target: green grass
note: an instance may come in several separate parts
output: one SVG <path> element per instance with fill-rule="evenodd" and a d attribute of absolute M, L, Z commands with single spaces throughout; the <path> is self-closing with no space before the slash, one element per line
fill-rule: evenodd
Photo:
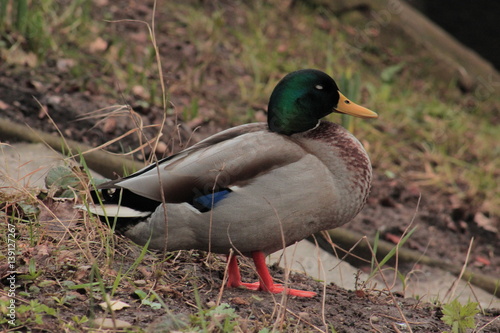
<path fill-rule="evenodd" d="M 71 43 L 81 42 L 85 37 L 91 23 L 90 10 L 91 1 L 87 0 L 81 0 L 71 1 L 68 6 L 61 5 L 58 1 L 52 0 L 28 1 L 24 0 L 12 1 L 2 0 L 0 4 L 2 10 L 0 14 L 1 19 L 0 30 L 0 34 L 5 38 L 7 48 L 16 48 L 20 46 L 27 52 L 32 52 L 40 58 L 45 57 L 51 53 L 68 52 Z"/>

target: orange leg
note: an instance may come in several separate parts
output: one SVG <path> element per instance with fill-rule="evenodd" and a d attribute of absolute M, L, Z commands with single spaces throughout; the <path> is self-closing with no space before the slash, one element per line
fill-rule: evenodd
<path fill-rule="evenodd" d="M 249 289 L 266 291 L 272 293 L 282 293 L 285 289 L 281 284 L 275 284 L 268 270 L 265 260 L 265 256 L 263 252 L 259 251 L 254 251 L 252 255 L 259 277 L 259 282 L 251 283 L 243 283 L 241 280 L 241 276 L 236 256 L 234 255 L 230 257 L 228 265 L 228 280 L 227 287 L 238 287 L 243 286 Z M 312 297 L 316 295 L 316 292 L 305 291 L 294 289 L 286 288 L 286 292 L 288 295 L 303 297 Z"/>
<path fill-rule="evenodd" d="M 234 255 L 228 256 L 228 276 L 227 287 L 230 288 L 236 288 L 241 286 L 242 284 L 241 280 L 241 276 L 236 255 L 232 254 Z"/>

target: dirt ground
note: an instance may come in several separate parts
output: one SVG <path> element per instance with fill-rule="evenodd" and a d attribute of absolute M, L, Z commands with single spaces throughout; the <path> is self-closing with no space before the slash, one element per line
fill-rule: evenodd
<path fill-rule="evenodd" d="M 316 329 L 327 330 L 330 323 L 338 332 L 407 332 L 409 323 L 414 332 L 442 332 L 450 328 L 440 320 L 442 313 L 440 307 L 410 298 L 375 290 L 346 291 L 333 285 L 325 285 L 299 274 L 292 274 L 290 282 L 295 288 L 316 291 L 320 295 L 311 299 L 289 298 L 284 301 L 279 296 L 242 290 L 227 289 L 220 293 L 225 266 L 224 258 L 195 251 L 181 251 L 161 262 L 162 255 L 147 254 L 133 281 L 118 288 L 115 297 L 133 305 L 117 313 L 118 318 L 153 332 L 175 328 L 175 321 L 187 321 L 188 315 L 197 311 L 196 305 L 209 306 L 219 301 L 227 303 L 245 320 L 240 324 L 251 332 L 270 326 L 287 331 L 312 331 Z M 347 227 L 372 238 L 379 229 L 382 239 L 395 243 L 416 215 L 413 225 L 419 226 L 406 246 L 436 258 L 445 258 L 448 262 L 462 265 L 472 237 L 474 238 L 469 261 L 469 269 L 491 276 L 500 276 L 500 256 L 499 235 L 480 226 L 481 211 L 454 197 L 403 179 L 391 179 L 374 164 L 374 179 L 371 195 L 365 208 Z M 54 125 L 41 113 L 39 104 L 33 97 L 49 109 L 51 117 L 66 137 L 93 146 L 102 144 L 134 127 L 125 117 L 101 122 L 97 119 L 78 119 L 92 111 L 122 102 L 91 87 L 83 91 L 72 83 L 68 73 L 49 64 L 38 69 L 3 67 L 0 79 L 1 116 L 50 133 L 56 133 Z M 200 118 L 186 124 L 169 114 L 164 133 L 174 133 L 182 138 L 182 144 L 166 134 L 167 153 L 194 142 L 232 124 L 207 111 Z M 43 264 L 56 275 L 67 271 L 73 273 L 65 277 L 79 283 L 86 283 L 83 272 L 89 268 L 72 267 L 70 263 L 51 262 L 50 256 L 56 249 L 57 244 L 46 242 L 46 251 L 24 248 L 22 263 L 27 264 L 30 256 Z M 162 296 L 171 313 L 159 316 L 158 312 L 147 306 L 139 306 L 134 286 L 142 285 L 136 281 L 141 281 Z M 88 314 L 90 306 L 98 314 L 103 311 L 90 301 L 92 296 L 78 288 L 75 292 L 78 302 L 72 301 L 70 314 Z M 179 53 L 189 62 L 190 46 L 182 40 L 175 40 L 170 36 L 158 34 L 158 44 L 164 49 Z M 146 125 L 162 122 L 163 112 L 159 106 L 143 106 L 129 102 Z M 131 265 L 141 251 L 122 240 L 118 240 L 120 264 Z M 230 79 L 233 73 L 207 69 L 207 79 L 224 82 L 219 76 Z M 477 315 L 478 328 L 500 314 L 498 309 L 493 309 L 484 315 Z M 172 102 L 180 104 L 190 96 L 179 88 L 172 93 Z M 244 261 L 243 276 L 247 279 L 257 279 L 250 262 Z M 122 140 L 122 147 L 137 147 L 137 139 L 133 135 Z M 276 280 L 283 280 L 283 270 L 273 266 L 270 271 Z M 483 332 L 500 332 L 500 323 L 497 319 Z M 216 102 L 207 97 L 203 110 L 213 110 Z M 43 290 L 47 295 L 59 293 L 58 284 Z M 170 73 L 176 70 L 176 65 L 166 61 L 164 71 Z M 231 94 L 231 87 L 221 85 L 216 89 Z M 122 16 L 132 18 L 134 14 L 123 8 Z M 42 325 L 32 331 L 50 331 Z M 208 86 L 201 96 L 211 96 Z M 114 144 L 110 149 L 116 151 L 123 148 Z M 177 59 L 170 51 L 169 59 Z M 255 106 L 256 111 L 262 111 L 261 106 Z M 140 43 L 141 39 L 135 38 L 134 43 Z M 124 24 L 120 29 L 127 29 L 128 25 Z M 193 131 L 200 124 L 202 129 Z M 144 46 L 150 41 L 143 39 Z M 412 265 L 401 270 L 411 269 Z"/>

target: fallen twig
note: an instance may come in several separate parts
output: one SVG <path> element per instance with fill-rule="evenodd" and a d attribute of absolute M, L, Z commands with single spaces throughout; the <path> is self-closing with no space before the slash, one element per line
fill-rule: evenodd
<path fill-rule="evenodd" d="M 100 150 L 96 150 L 84 144 L 68 139 L 62 140 L 60 137 L 31 128 L 26 125 L 16 123 L 4 118 L 0 118 L 0 140 L 13 139 L 26 142 L 37 143 L 42 142 L 57 151 L 66 154 L 70 153 L 77 156 L 82 153 L 89 168 L 108 178 L 116 178 L 117 175 L 129 174 L 145 166 L 143 163 L 109 153 Z"/>

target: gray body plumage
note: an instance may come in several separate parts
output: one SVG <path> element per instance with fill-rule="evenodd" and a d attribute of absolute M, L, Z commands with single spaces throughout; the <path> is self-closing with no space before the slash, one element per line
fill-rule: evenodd
<path fill-rule="evenodd" d="M 139 245 L 150 241 L 149 248 L 165 250 L 198 249 L 227 254 L 231 248 L 244 254 L 259 251 L 269 254 L 319 231 L 334 228 L 349 222 L 360 210 L 364 204 L 369 191 L 372 173 L 369 158 L 359 141 L 341 126 L 322 120 L 317 127 L 306 132 L 288 136 L 270 132 L 266 123 L 256 123 L 239 126 L 219 133 L 172 157 L 153 167 L 146 168 L 127 178 L 113 182 L 108 188 L 124 188 L 142 196 L 161 202 L 154 212 L 142 221 L 133 224 L 123 233 Z M 205 213 L 196 208 L 190 203 L 193 197 L 211 193 L 221 189 L 230 189 L 229 193 Z"/>

